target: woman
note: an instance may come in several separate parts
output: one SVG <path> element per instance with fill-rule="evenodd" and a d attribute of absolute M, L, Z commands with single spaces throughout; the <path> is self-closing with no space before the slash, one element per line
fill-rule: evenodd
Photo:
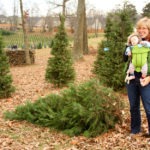
<path fill-rule="evenodd" d="M 150 137 L 150 86 L 149 81 L 150 83 L 150 77 L 147 77 L 141 81 L 143 86 L 141 86 L 140 80 L 141 76 L 141 72 L 136 72 L 135 70 L 135 79 L 131 80 L 130 83 L 131 84 L 126 84 L 128 95 L 130 106 L 131 124 L 131 134 L 135 134 L 140 133 L 141 129 L 141 122 L 140 105 L 140 99 L 141 97 L 142 101 L 146 114 L 148 123 L 148 133 L 144 135 L 147 137 Z M 150 43 L 150 18 L 145 17 L 141 19 L 137 22 L 136 29 L 137 27 L 137 32 L 140 36 L 141 37 L 143 42 L 145 41 L 149 41 Z"/>

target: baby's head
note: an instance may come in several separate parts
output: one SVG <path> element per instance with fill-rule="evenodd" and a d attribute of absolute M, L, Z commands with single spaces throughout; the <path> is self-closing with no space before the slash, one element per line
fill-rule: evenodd
<path fill-rule="evenodd" d="M 138 34 L 134 33 L 132 34 L 128 37 L 128 45 L 132 45 L 133 46 L 139 44 L 141 41 L 141 39 Z"/>

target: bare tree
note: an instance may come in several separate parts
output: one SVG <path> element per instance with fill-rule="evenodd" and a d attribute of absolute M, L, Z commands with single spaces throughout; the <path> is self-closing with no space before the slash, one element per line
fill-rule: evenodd
<path fill-rule="evenodd" d="M 30 65 L 31 63 L 31 61 L 29 51 L 29 46 L 27 33 L 27 29 L 26 24 L 27 26 L 26 22 L 27 24 L 28 11 L 23 11 L 23 5 L 22 0 L 20 0 L 20 7 L 22 22 L 23 33 L 24 39 L 24 44 L 25 56 L 26 64 Z"/>
<path fill-rule="evenodd" d="M 30 12 L 29 23 L 28 21 L 29 27 L 29 31 L 32 32 L 33 30 L 33 28 L 37 21 L 37 19 L 36 19 L 39 14 L 39 10 L 40 10 L 37 3 L 34 3 L 31 8 Z"/>
<path fill-rule="evenodd" d="M 53 27 L 54 23 L 53 18 L 51 13 L 51 9 L 49 9 L 45 18 L 48 31 L 51 32 L 52 32 Z"/>
<path fill-rule="evenodd" d="M 70 28 L 71 33 L 74 33 L 75 23 L 76 17 L 74 13 L 72 16 L 71 14 L 68 18 L 67 16 L 69 26 Z"/>
<path fill-rule="evenodd" d="M 99 37 L 98 36 L 99 29 L 104 29 L 105 23 L 105 16 L 102 12 L 98 11 L 94 8 L 90 9 L 88 13 L 88 18 L 87 25 L 90 29 L 91 27 L 92 32 L 93 30 L 95 34 L 95 37 Z"/>
<path fill-rule="evenodd" d="M 63 0 L 62 11 L 63 16 L 67 15 L 66 14 L 65 11 L 66 13 L 66 2 L 70 0 Z"/>
<path fill-rule="evenodd" d="M 66 16 L 66 2 L 70 0 L 63 0 L 62 4 L 60 4 L 56 2 L 49 1 L 49 3 L 50 3 L 56 6 L 57 7 L 62 7 L 62 15 L 65 16 Z"/>
<path fill-rule="evenodd" d="M 42 17 L 42 25 L 41 23 L 42 27 L 42 32 L 46 32 L 46 28 L 47 30 L 46 26 L 47 27 L 46 21 L 46 17 Z"/>
<path fill-rule="evenodd" d="M 18 10 L 16 5 L 16 1 L 14 0 L 14 4 L 13 8 L 14 6 L 13 11 L 13 22 L 12 29 L 14 32 L 17 28 L 18 22 L 18 16 L 17 18 L 18 14 Z"/>
<path fill-rule="evenodd" d="M 33 30 L 33 26 L 34 22 L 33 19 L 34 21 L 33 12 L 34 11 L 32 7 L 30 13 L 31 14 L 29 18 L 29 31 L 32 32 Z"/>
<path fill-rule="evenodd" d="M 77 60 L 83 57 L 83 54 L 87 54 L 88 52 L 88 47 L 87 32 L 86 18 L 85 9 L 85 0 L 78 0 L 77 16 L 75 31 L 74 40 L 73 55 L 75 60 Z"/>

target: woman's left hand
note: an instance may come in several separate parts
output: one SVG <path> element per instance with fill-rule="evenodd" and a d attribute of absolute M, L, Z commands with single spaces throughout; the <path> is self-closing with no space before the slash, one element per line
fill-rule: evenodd
<path fill-rule="evenodd" d="M 140 79 L 140 82 L 141 86 L 145 86 L 149 84 L 150 82 L 150 76 L 146 77 L 144 79 Z"/>

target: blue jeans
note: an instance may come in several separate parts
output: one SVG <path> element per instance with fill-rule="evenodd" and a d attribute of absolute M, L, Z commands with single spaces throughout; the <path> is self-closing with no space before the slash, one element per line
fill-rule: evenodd
<path fill-rule="evenodd" d="M 139 84 L 140 83 L 135 81 L 137 80 L 132 80 L 130 84 L 126 84 L 128 95 L 130 107 L 131 123 L 131 133 L 135 134 L 140 132 L 141 130 L 141 121 L 140 104 L 140 98 L 141 98 L 145 111 L 147 117 L 148 125 L 148 130 L 150 135 L 150 84 L 144 87 L 143 87 Z"/>

